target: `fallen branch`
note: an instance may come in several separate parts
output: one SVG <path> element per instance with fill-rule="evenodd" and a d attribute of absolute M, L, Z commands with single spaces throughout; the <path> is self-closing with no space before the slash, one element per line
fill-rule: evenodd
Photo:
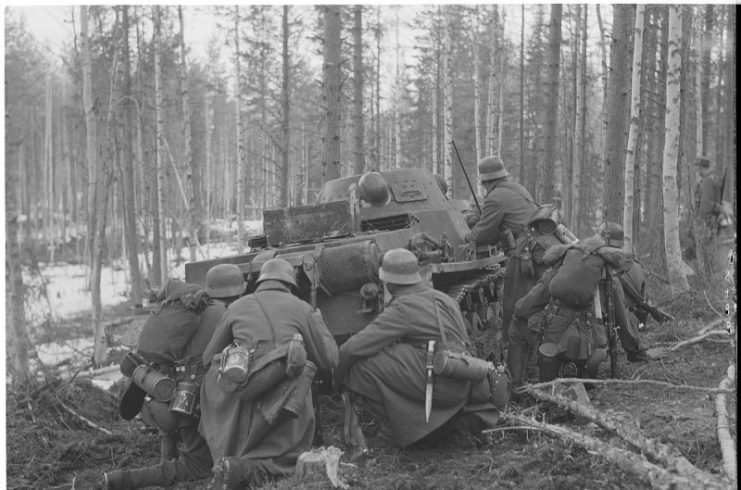
<path fill-rule="evenodd" d="M 718 438 L 721 450 L 723 463 L 723 470 L 735 487 L 737 480 L 736 445 L 730 433 L 725 394 L 718 394 L 715 401 L 716 403 L 717 425 Z M 736 366 L 732 364 L 728 367 L 726 376 L 720 381 L 719 388 L 727 388 L 735 382 L 735 374 Z"/>
<path fill-rule="evenodd" d="M 680 488 L 698 488 L 700 483 L 692 479 L 671 473 L 666 469 L 650 462 L 643 456 L 630 451 L 612 446 L 596 438 L 559 426 L 540 422 L 534 419 L 511 413 L 503 412 L 502 417 L 506 420 L 523 425 L 529 425 L 580 446 L 593 454 L 597 455 L 618 466 L 623 470 L 634 475 L 652 487 L 661 489 Z M 707 485 L 702 488 L 723 490 L 727 489 L 728 485 Z"/>
<path fill-rule="evenodd" d="M 722 393 L 727 394 L 732 394 L 736 392 L 736 388 L 713 388 L 688 385 L 679 385 L 666 382 L 651 380 L 634 380 L 612 379 L 593 379 L 571 378 L 559 378 L 552 381 L 528 385 L 527 389 L 538 389 L 548 387 L 558 383 L 575 383 L 580 382 L 586 384 L 596 384 L 600 385 L 617 384 L 627 385 L 646 384 L 680 390 L 696 391 L 714 394 Z"/>
<path fill-rule="evenodd" d="M 716 329 L 714 330 L 708 330 L 701 334 L 686 340 L 678 342 L 668 347 L 655 347 L 647 350 L 647 354 L 651 357 L 655 358 L 659 358 L 684 347 L 702 342 L 712 336 L 719 335 L 728 336 L 728 332 L 725 330 Z"/>
<path fill-rule="evenodd" d="M 702 328 L 697 332 L 696 336 L 700 336 L 721 326 L 725 326 L 729 318 L 724 317 L 711 323 L 707 325 Z M 729 332 L 724 332 L 727 333 Z"/>
<path fill-rule="evenodd" d="M 57 397 L 58 402 L 63 409 L 69 413 L 74 417 L 86 424 L 86 425 L 107 435 L 113 435 L 113 433 L 105 428 L 101 427 L 85 417 L 80 414 L 66 405 Z"/>
<path fill-rule="evenodd" d="M 127 316 L 114 321 L 109 322 L 103 325 L 105 329 L 115 328 L 121 326 L 126 325 L 132 322 L 135 318 L 135 316 Z"/>
<path fill-rule="evenodd" d="M 662 443 L 658 440 L 645 437 L 638 428 L 621 423 L 605 413 L 600 412 L 590 405 L 586 405 L 557 394 L 553 394 L 533 389 L 528 389 L 528 393 L 540 400 L 552 403 L 567 409 L 574 414 L 588 419 L 600 426 L 616 434 L 631 445 L 653 460 L 659 462 L 671 470 L 686 478 L 690 478 L 702 484 L 704 488 L 711 488 L 722 487 L 726 484 L 715 476 L 699 469 L 686 459 L 674 446 Z"/>

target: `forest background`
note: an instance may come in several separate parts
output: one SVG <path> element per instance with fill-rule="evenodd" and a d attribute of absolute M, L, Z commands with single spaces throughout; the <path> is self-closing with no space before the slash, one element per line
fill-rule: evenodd
<path fill-rule="evenodd" d="M 526 186 L 540 203 L 559 202 L 567 226 L 579 236 L 588 235 L 605 219 L 624 223 L 629 244 L 652 273 L 666 281 L 675 296 L 688 290 L 687 272 L 711 276 L 692 241 L 696 156 L 703 154 L 717 162 L 726 200 L 736 203 L 735 80 L 736 12 L 732 5 L 441 5 L 328 5 L 203 7 L 214 20 L 214 34 L 203 58 L 192 57 L 184 7 L 135 5 L 72 7 L 59 20 L 73 33 L 60 50 L 46 50 L 26 27 L 21 6 L 5 10 L 5 184 L 8 371 L 14 383 L 28 379 L 29 330 L 24 311 L 26 271 L 42 264 L 63 261 L 88 264 L 96 364 L 106 360 L 100 293 L 101 267 L 123 258 L 129 277 L 131 304 L 141 304 L 146 289 L 164 283 L 171 263 L 182 263 L 181 244 L 188 244 L 188 260 L 204 259 L 208 244 L 225 237 L 212 235 L 211 222 L 234 222 L 237 251 L 247 249 L 245 222 L 260 218 L 263 209 L 310 204 L 324 181 L 364 171 L 421 166 L 445 177 L 451 199 L 470 199 L 470 192 L 451 146 L 454 140 L 468 175 L 477 178 L 476 160 L 488 154 L 500 154 L 513 178 Z"/>

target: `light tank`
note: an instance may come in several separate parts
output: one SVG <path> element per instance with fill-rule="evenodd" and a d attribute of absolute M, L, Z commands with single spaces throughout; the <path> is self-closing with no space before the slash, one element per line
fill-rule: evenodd
<path fill-rule="evenodd" d="M 423 278 L 435 288 L 448 294 L 458 302 L 467 324 L 476 355 L 501 362 L 501 293 L 506 257 L 493 247 L 474 247 L 464 239 L 470 230 L 464 219 L 469 207 L 465 201 L 448 200 L 435 175 L 425 169 L 411 168 L 363 174 L 329 181 L 325 184 L 313 205 L 267 210 L 263 214 L 264 235 L 252 237 L 249 242 L 252 251 L 248 253 L 189 263 L 185 266 L 186 281 L 204 285 L 208 268 L 221 263 L 233 263 L 240 267 L 248 284 L 247 292 L 252 292 L 262 264 L 270 258 L 279 257 L 288 261 L 296 271 L 299 296 L 321 310 L 325 322 L 339 344 L 366 326 L 383 308 L 388 295 L 378 277 L 378 270 L 384 253 L 392 248 L 405 247 L 417 256 Z"/>

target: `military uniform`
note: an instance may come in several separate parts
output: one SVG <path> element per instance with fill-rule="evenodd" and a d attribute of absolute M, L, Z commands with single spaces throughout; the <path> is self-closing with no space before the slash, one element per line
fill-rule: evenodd
<path fill-rule="evenodd" d="M 538 208 L 529 192 L 522 185 L 508 180 L 508 174 L 500 159 L 488 156 L 480 162 L 479 169 L 482 182 L 491 187 L 485 197 L 481 217 L 471 231 L 469 239 L 478 246 L 485 245 L 498 245 L 505 231 L 510 229 L 516 241 L 525 234 L 528 222 L 533 214 Z M 502 337 L 506 345 L 509 338 L 509 326 L 514 310 L 514 303 L 523 294 L 529 290 L 537 279 L 527 277 L 522 269 L 519 253 L 510 249 L 504 280 L 503 314 Z"/>
<path fill-rule="evenodd" d="M 141 336 L 138 343 L 138 350 L 141 357 L 150 362 L 153 368 L 178 382 L 186 381 L 197 385 L 201 383 L 205 370 L 201 361 L 202 354 L 226 308 L 222 301 L 209 297 L 199 286 L 172 279 L 166 285 L 160 298 L 163 302 L 150 319 L 155 327 L 154 336 Z M 132 402 L 131 394 L 141 389 L 132 383 L 122 401 L 122 414 L 128 413 L 125 418 L 133 417 L 139 410 L 144 423 L 159 429 L 163 442 L 162 463 L 139 469 L 112 471 L 104 475 L 103 487 L 109 489 L 131 489 L 155 485 L 169 486 L 182 481 L 189 481 L 207 478 L 211 474 L 212 460 L 206 442 L 198 431 L 198 416 L 197 409 L 190 416 L 170 410 L 170 403 L 158 401 L 149 397 Z M 156 329 L 165 332 L 176 332 L 178 328 L 187 329 L 185 325 L 176 324 L 169 326 L 176 330 L 164 330 L 158 318 L 164 322 L 164 316 L 158 316 L 167 303 L 180 301 L 197 316 L 197 328 L 181 348 L 173 337 L 156 338 Z M 168 454 L 172 450 L 176 451 L 176 442 L 180 440 L 180 453 Z M 157 347 L 149 343 L 148 339 L 156 341 Z M 134 408 L 125 405 L 135 403 Z M 172 344 L 167 344 L 168 338 L 172 340 Z"/>
<path fill-rule="evenodd" d="M 315 421 L 311 394 L 300 401 L 299 413 L 294 419 L 280 413 L 298 379 L 286 378 L 255 399 L 242 399 L 240 390 L 226 391 L 219 382 L 219 363 L 211 360 L 232 342 L 255 350 L 253 362 L 257 363 L 263 355 L 289 343 L 295 334 L 302 334 L 307 359 L 322 369 L 330 370 L 337 365 L 337 345 L 318 312 L 314 312 L 309 304 L 292 295 L 289 284 L 278 280 L 259 279 L 256 293 L 241 298 L 229 306 L 203 356 L 204 363 L 210 366 L 201 388 L 201 432 L 207 441 L 213 458 L 222 469 L 229 469 L 229 464 L 238 465 L 243 473 L 238 479 L 245 480 L 255 471 L 282 475 L 292 473 L 299 455 L 310 448 L 315 428 Z M 223 473 L 224 481 L 232 477 Z"/>
<path fill-rule="evenodd" d="M 353 336 L 340 347 L 340 362 L 335 374 L 335 382 L 360 395 L 370 410 L 390 426 L 382 428 L 387 435 L 391 435 L 393 446 L 407 446 L 423 438 L 452 418 L 467 403 L 472 383 L 443 377 L 435 379 L 432 409 L 429 422 L 425 422 L 426 351 L 428 340 L 442 341 L 440 329 L 444 330 L 448 346 L 464 352 L 468 349 L 469 340 L 459 308 L 450 297 L 421 283 L 403 286 L 382 313 L 361 331 Z"/>

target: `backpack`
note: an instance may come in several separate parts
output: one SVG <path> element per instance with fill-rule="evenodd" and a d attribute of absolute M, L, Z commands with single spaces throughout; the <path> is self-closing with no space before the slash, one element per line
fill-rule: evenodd
<path fill-rule="evenodd" d="M 138 352 L 150 362 L 172 364 L 185 356 L 185 349 L 200 325 L 200 314 L 208 303 L 208 296 L 200 287 L 177 280 L 170 280 L 165 287 L 166 294 L 160 294 L 164 298 L 147 319 L 139 336 L 137 347 Z"/>
<path fill-rule="evenodd" d="M 563 251 L 561 258 L 561 264 L 549 284 L 549 291 L 551 295 L 573 308 L 583 308 L 589 306 L 592 302 L 596 288 L 602 277 L 602 271 L 607 264 L 619 270 L 627 270 L 633 262 L 633 255 L 620 249 L 604 246 L 604 240 L 597 238 L 590 238 L 578 244 L 572 245 L 566 248 L 558 247 L 554 251 Z"/>

